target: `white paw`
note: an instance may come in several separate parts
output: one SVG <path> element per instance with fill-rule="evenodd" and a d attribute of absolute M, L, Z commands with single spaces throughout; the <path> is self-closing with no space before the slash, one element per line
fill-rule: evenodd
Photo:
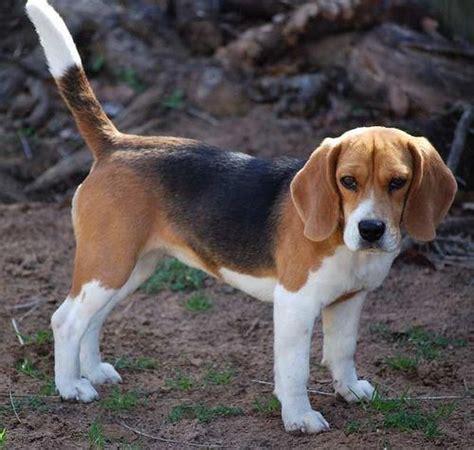
<path fill-rule="evenodd" d="M 61 397 L 66 400 L 77 400 L 86 403 L 88 403 L 99 398 L 99 396 L 97 392 L 92 385 L 89 380 L 82 378 L 83 379 L 72 380 L 69 382 L 56 382 L 56 386 L 58 390 Z"/>
<path fill-rule="evenodd" d="M 283 418 L 285 430 L 289 432 L 299 431 L 303 433 L 318 433 L 329 430 L 329 424 L 319 412 L 312 410 L 307 411 L 307 412 L 293 416 L 289 415 L 284 415 Z"/>
<path fill-rule="evenodd" d="M 122 378 L 112 365 L 108 363 L 101 363 L 92 368 L 86 369 L 81 369 L 81 375 L 89 380 L 92 384 L 97 385 L 108 383 L 113 383 L 113 384 L 122 382 Z"/>
<path fill-rule="evenodd" d="M 371 400 L 373 397 L 375 389 L 368 381 L 364 380 L 357 380 L 356 382 L 348 384 L 341 386 L 335 386 L 336 393 L 343 397 L 346 401 L 350 403 L 359 401 L 364 400 Z"/>

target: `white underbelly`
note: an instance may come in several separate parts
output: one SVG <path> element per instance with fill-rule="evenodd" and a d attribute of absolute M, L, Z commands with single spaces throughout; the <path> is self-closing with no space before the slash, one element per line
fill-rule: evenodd
<path fill-rule="evenodd" d="M 223 280 L 230 285 L 242 291 L 251 296 L 263 301 L 273 301 L 273 294 L 277 281 L 275 278 L 267 277 L 256 277 L 244 274 L 223 268 L 219 271 Z"/>

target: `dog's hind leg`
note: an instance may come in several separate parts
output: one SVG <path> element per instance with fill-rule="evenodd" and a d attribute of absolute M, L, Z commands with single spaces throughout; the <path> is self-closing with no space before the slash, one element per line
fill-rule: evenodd
<path fill-rule="evenodd" d="M 139 259 L 128 280 L 107 304 L 106 306 L 96 313 L 92 320 L 81 341 L 80 348 L 80 372 L 81 376 L 86 378 L 93 384 L 114 383 L 121 382 L 121 377 L 112 365 L 101 360 L 100 345 L 101 328 L 105 320 L 114 307 L 121 301 L 134 292 L 153 272 L 156 266 L 158 258 L 158 253 L 152 252 Z"/>
<path fill-rule="evenodd" d="M 132 292 L 151 274 L 153 257 L 145 255 L 144 250 L 152 225 L 153 217 L 144 193 L 138 186 L 132 191 L 137 184 L 127 173 L 105 167 L 92 172 L 84 182 L 73 201 L 73 222 L 77 244 L 72 287 L 68 297 L 51 318 L 55 344 L 55 382 L 60 395 L 66 399 L 75 399 L 87 402 L 97 398 L 97 393 L 90 382 L 121 381 L 113 366 L 101 363 L 98 342 L 102 323 L 115 304 Z"/>

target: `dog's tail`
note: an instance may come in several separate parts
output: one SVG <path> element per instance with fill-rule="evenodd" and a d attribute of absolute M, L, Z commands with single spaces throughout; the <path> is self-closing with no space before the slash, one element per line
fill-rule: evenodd
<path fill-rule="evenodd" d="M 46 0 L 28 0 L 26 7 L 27 13 L 34 25 L 45 53 L 50 71 L 54 78 L 62 96 L 73 115 L 80 132 L 94 155 L 97 159 L 109 152 L 113 147 L 119 133 L 102 108 L 93 91 L 83 69 L 81 59 L 72 37 L 63 20 L 53 7 L 48 4 Z"/>

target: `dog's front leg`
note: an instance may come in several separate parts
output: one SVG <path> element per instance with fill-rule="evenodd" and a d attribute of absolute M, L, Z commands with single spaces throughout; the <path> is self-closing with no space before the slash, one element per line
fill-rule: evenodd
<path fill-rule="evenodd" d="M 358 379 L 354 362 L 358 331 L 358 325 L 363 304 L 366 296 L 366 292 L 360 292 L 349 299 L 329 305 L 322 310 L 322 317 L 324 338 L 323 353 L 323 364 L 329 367 L 332 375 L 334 388 L 336 392 L 349 402 L 365 399 L 371 399 L 375 390 L 368 381 Z"/>
<path fill-rule="evenodd" d="M 282 417 L 286 431 L 300 431 L 310 433 L 317 433 L 329 429 L 329 425 L 321 414 L 311 408 L 307 392 L 307 384 L 309 373 L 309 359 L 311 339 L 314 321 L 320 310 L 320 304 L 315 300 L 314 296 L 302 291 L 294 293 L 287 291 L 283 286 L 279 285 L 275 288 L 274 303 L 274 327 L 275 339 L 274 343 L 275 359 L 275 394 L 281 402 L 282 410 Z"/>

